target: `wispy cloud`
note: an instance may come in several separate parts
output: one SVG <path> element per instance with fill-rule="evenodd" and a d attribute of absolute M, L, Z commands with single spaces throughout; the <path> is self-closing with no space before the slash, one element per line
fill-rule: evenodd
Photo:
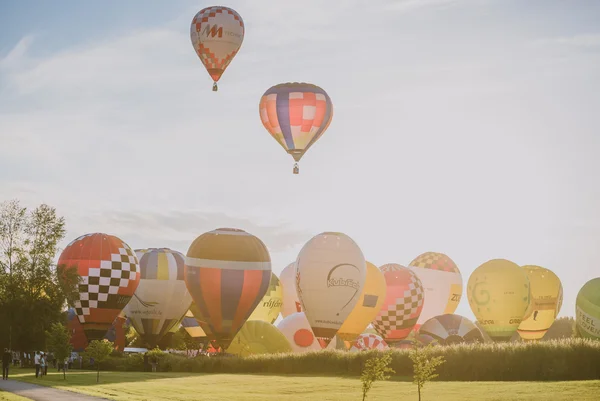
<path fill-rule="evenodd" d="M 405 13 L 417 11 L 422 9 L 441 8 L 447 8 L 455 6 L 461 3 L 465 3 L 470 0 L 392 0 L 388 2 L 386 9 L 393 10 L 400 13 Z M 473 3 L 473 0 L 469 1 Z"/>

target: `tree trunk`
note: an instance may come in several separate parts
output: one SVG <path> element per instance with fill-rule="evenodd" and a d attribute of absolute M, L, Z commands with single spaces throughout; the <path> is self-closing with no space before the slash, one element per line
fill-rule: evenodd
<path fill-rule="evenodd" d="M 66 369 L 64 367 L 64 360 L 63 362 L 63 380 L 66 380 Z"/>
<path fill-rule="evenodd" d="M 97 383 L 99 383 L 99 377 L 100 367 L 98 362 L 97 367 Z"/>
<path fill-rule="evenodd" d="M 421 401 L 421 384 L 418 384 L 418 400 Z"/>

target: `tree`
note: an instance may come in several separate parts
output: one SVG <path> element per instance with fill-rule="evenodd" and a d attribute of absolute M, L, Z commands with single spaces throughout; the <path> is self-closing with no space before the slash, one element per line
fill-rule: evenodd
<path fill-rule="evenodd" d="M 159 361 L 164 355 L 164 353 L 157 347 L 155 347 L 155 348 L 147 352 L 148 359 L 152 366 L 152 372 L 156 372 L 156 367 Z"/>
<path fill-rule="evenodd" d="M 575 334 L 574 327 L 575 329 L 575 319 L 572 317 L 560 317 L 555 320 L 547 332 L 542 339 L 545 340 L 549 340 L 567 338 L 572 338 Z"/>
<path fill-rule="evenodd" d="M 77 284 L 80 278 L 75 268 L 56 267 L 53 262 L 58 251 L 58 244 L 65 236 L 65 219 L 56 215 L 56 209 L 44 204 L 30 212 L 16 200 L 0 203 L 0 319 L 3 323 L 0 327 L 0 343 L 7 344 L 10 348 L 25 351 L 45 349 L 45 332 L 54 323 L 61 321 L 62 313 L 68 302 L 73 302 L 77 297 Z"/>
<path fill-rule="evenodd" d="M 412 382 L 418 386 L 418 399 L 421 401 L 421 390 L 424 386 L 426 382 L 427 382 L 439 376 L 435 372 L 437 367 L 445 363 L 443 356 L 433 357 L 432 354 L 433 347 L 429 345 L 425 347 L 420 347 L 415 343 L 415 347 L 410 351 L 409 356 L 413 363 L 413 368 L 414 374 Z"/>
<path fill-rule="evenodd" d="M 390 378 L 389 373 L 396 373 L 393 369 L 388 366 L 391 362 L 391 353 L 387 352 L 380 357 L 375 356 L 367 360 L 364 367 L 361 375 L 362 389 L 363 396 L 362 400 L 365 401 L 368 393 L 370 390 L 374 382 L 380 380 L 386 380 Z"/>
<path fill-rule="evenodd" d="M 114 343 L 104 339 L 100 341 L 98 340 L 92 340 L 88 346 L 85 350 L 84 354 L 84 358 L 89 359 L 93 358 L 94 362 L 97 368 L 97 384 L 99 380 L 100 365 L 110 356 L 114 349 Z"/>
<path fill-rule="evenodd" d="M 46 341 L 48 349 L 53 353 L 59 365 L 57 366 L 63 366 L 63 379 L 66 380 L 66 369 L 64 369 L 65 361 L 71 354 L 72 350 L 72 344 L 70 343 L 71 335 L 67 327 L 59 323 L 53 323 L 50 330 L 46 332 Z"/>

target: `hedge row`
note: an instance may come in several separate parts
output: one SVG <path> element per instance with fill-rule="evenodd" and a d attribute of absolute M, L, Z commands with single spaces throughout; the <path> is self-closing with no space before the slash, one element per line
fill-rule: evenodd
<path fill-rule="evenodd" d="M 454 381 L 535 381 L 600 379 L 600 342 L 581 339 L 569 339 L 535 343 L 508 343 L 462 344 L 444 347 L 434 347 L 431 354 L 444 356 L 446 363 L 438 368 L 439 380 Z M 378 355 L 380 351 L 357 352 L 333 351 L 332 350 L 299 354 L 281 354 L 259 355 L 242 358 L 232 356 L 218 357 L 199 357 L 191 359 L 172 354 L 165 354 L 161 359 L 158 366 L 159 371 L 221 373 L 305 374 L 347 376 L 359 376 L 366 359 Z M 143 356 L 139 354 L 120 357 L 112 357 L 101 365 L 103 370 L 143 371 Z M 393 359 L 392 366 L 397 376 L 404 377 L 412 376 L 412 363 L 408 356 L 408 350 L 392 350 Z"/>

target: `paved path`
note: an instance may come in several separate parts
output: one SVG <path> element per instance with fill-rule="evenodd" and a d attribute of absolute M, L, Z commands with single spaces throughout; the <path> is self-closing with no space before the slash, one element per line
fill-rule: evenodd
<path fill-rule="evenodd" d="M 55 389 L 50 387 L 41 386 L 33 384 L 12 380 L 0 380 L 0 389 L 37 401 L 94 401 L 107 400 L 104 398 L 95 397 L 69 391 Z"/>

